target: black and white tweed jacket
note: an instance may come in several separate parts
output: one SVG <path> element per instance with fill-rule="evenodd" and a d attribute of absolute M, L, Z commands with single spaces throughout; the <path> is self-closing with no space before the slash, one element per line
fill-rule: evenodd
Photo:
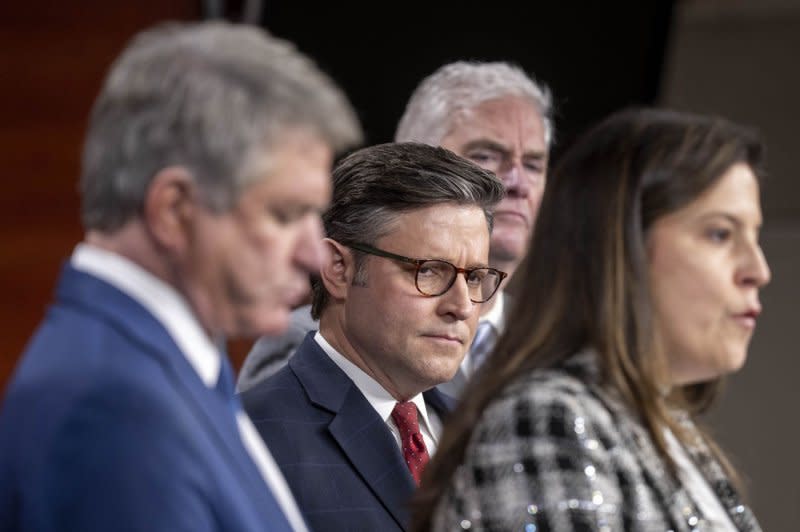
<path fill-rule="evenodd" d="M 490 404 L 473 431 L 463 463 L 457 470 L 435 513 L 433 530 L 556 532 L 588 531 L 681 532 L 713 530 L 687 492 L 667 469 L 646 429 L 621 402 L 599 387 L 593 352 L 585 351 L 573 357 L 563 368 L 534 371 L 518 379 Z M 761 530 L 750 509 L 744 505 L 708 448 L 698 435 L 695 446 L 687 450 L 717 496 L 738 530 L 752 532 Z M 697 431 L 687 415 L 680 421 L 689 432 Z"/>

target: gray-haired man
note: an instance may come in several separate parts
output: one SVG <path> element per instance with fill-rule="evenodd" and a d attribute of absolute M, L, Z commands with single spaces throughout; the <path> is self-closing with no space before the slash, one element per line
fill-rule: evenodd
<path fill-rule="evenodd" d="M 352 109 L 339 89 L 294 47 L 255 28 L 218 23 L 161 26 L 138 35 L 115 62 L 94 105 L 85 146 L 81 182 L 82 218 L 86 233 L 62 272 L 55 301 L 28 347 L 7 390 L 0 418 L 0 520 L 3 530 L 48 532 L 60 530 L 201 531 L 237 532 L 307 530 L 283 475 L 234 396 L 230 364 L 220 347 L 225 338 L 284 333 L 291 308 L 305 296 L 308 273 L 318 271 L 324 257 L 320 215 L 330 199 L 330 168 L 335 152 L 360 141 L 360 131 Z"/>

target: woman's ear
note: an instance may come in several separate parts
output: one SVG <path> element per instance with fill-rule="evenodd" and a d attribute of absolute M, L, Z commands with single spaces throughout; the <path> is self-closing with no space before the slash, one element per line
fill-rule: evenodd
<path fill-rule="evenodd" d="M 355 275 L 355 266 L 353 253 L 351 249 L 330 238 L 323 238 L 323 244 L 327 249 L 328 260 L 324 263 L 320 269 L 320 278 L 327 291 L 332 299 L 345 300 L 349 289 Z"/>

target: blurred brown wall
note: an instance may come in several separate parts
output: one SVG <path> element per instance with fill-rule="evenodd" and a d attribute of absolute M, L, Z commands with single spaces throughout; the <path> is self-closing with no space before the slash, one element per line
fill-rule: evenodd
<path fill-rule="evenodd" d="M 134 33 L 158 21 L 196 19 L 199 15 L 199 2 L 190 0 L 138 0 L 134 2 L 111 2 L 100 0 L 81 0 L 74 2 L 49 0 L 41 2 L 7 2 L 0 10 L 0 118 L 0 159 L 7 186 L 0 198 L 0 315 L 0 393 L 4 388 L 18 357 L 48 304 L 60 266 L 81 237 L 77 184 L 82 140 L 90 107 L 110 63 Z"/>

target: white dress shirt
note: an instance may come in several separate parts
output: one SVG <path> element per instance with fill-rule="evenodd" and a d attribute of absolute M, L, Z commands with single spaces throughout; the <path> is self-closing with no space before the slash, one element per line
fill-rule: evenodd
<path fill-rule="evenodd" d="M 71 263 L 74 268 L 94 276 L 112 285 L 138 302 L 162 324 L 207 388 L 214 389 L 219 378 L 221 361 L 219 348 L 203 329 L 184 298 L 171 286 L 121 255 L 82 242 L 77 246 L 71 258 Z M 241 440 L 294 530 L 301 532 L 307 532 L 307 528 L 287 483 L 275 461 L 249 418 L 243 410 L 239 409 L 236 418 Z"/>

